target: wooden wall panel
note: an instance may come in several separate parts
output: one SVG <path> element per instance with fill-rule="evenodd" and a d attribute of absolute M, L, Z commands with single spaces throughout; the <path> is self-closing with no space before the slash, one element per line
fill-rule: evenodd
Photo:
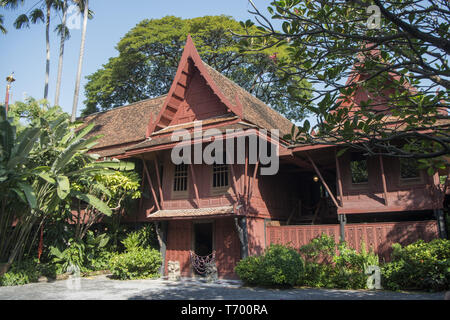
<path fill-rule="evenodd" d="M 168 227 L 167 247 L 165 272 L 167 275 L 167 261 L 179 261 L 182 276 L 190 276 L 192 275 L 190 259 L 191 242 L 192 234 L 192 222 L 187 220 L 183 220 L 179 221 L 170 221 Z"/>
<path fill-rule="evenodd" d="M 425 241 L 430 241 L 439 237 L 437 225 L 436 221 L 430 220 L 430 221 L 374 223 L 347 224 L 345 228 L 345 233 L 346 241 L 350 247 L 360 251 L 362 242 L 364 242 L 367 249 L 371 248 L 379 255 L 381 259 L 389 260 L 392 243 L 399 243 L 406 245 L 417 241 L 422 238 Z M 308 225 L 286 226 L 266 226 L 266 233 L 267 237 L 266 246 L 273 244 L 282 244 L 294 246 L 297 249 L 304 245 L 309 243 L 312 239 L 324 233 L 335 238 L 335 242 L 339 242 L 339 225 Z"/>
<path fill-rule="evenodd" d="M 216 260 L 219 276 L 221 278 L 237 278 L 234 269 L 237 263 L 240 259 L 240 250 L 239 239 L 236 232 L 234 224 L 234 219 L 225 218 L 215 220 L 215 240 Z"/>

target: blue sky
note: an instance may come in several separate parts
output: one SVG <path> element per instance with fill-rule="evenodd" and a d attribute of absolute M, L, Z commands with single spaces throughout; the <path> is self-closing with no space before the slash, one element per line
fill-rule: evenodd
<path fill-rule="evenodd" d="M 182 0 L 161 1 L 157 0 L 130 0 L 126 1 L 108 0 L 90 0 L 90 7 L 95 13 L 95 18 L 88 23 L 85 57 L 83 68 L 78 113 L 83 108 L 85 76 L 91 74 L 107 62 L 109 57 L 118 55 L 115 46 L 122 36 L 143 19 L 161 18 L 168 15 L 172 15 L 184 18 L 190 18 L 208 15 L 218 15 L 222 14 L 231 16 L 238 20 L 246 20 L 252 17 L 248 12 L 250 6 L 246 0 L 194 0 L 190 1 Z M 12 92 L 12 101 L 23 101 L 25 96 L 29 96 L 39 99 L 43 98 L 45 70 L 45 24 L 31 25 L 29 29 L 15 30 L 12 24 L 18 15 L 29 10 L 38 0 L 25 1 L 25 5 L 14 11 L 0 9 L 0 13 L 4 16 L 8 31 L 7 36 L 0 34 L 0 84 L 0 101 L 3 102 L 6 83 L 5 79 L 11 72 L 15 72 L 16 81 L 13 85 Z M 71 33 L 72 37 L 66 42 L 60 104 L 66 112 L 71 112 L 81 36 L 81 30 L 72 29 Z M 55 32 L 51 33 L 51 58 L 49 99 L 52 105 L 54 100 L 59 51 L 59 40 Z M 265 9 L 271 1 L 265 0 L 253 0 L 259 9 Z M 53 30 L 60 21 L 60 16 L 53 15 Z"/>

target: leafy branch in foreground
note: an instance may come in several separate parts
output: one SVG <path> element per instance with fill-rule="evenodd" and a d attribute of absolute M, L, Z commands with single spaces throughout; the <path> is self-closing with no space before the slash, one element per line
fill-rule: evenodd
<path fill-rule="evenodd" d="M 435 160 L 449 153 L 450 131 L 447 104 L 449 100 L 450 76 L 448 57 L 450 50 L 449 24 L 450 16 L 450 5 L 446 0 L 420 1 L 404 0 L 393 2 L 355 0 L 351 1 L 339 0 L 326 1 L 285 0 L 272 2 L 268 9 L 272 17 L 268 18 L 250 1 L 259 33 L 255 35 L 241 34 L 243 50 L 263 50 L 269 47 L 288 46 L 289 58 L 277 64 L 279 69 L 289 76 L 295 76 L 308 81 L 313 85 L 311 92 L 314 98 L 301 101 L 314 114 L 317 124 L 313 126 L 307 120 L 286 138 L 301 144 L 310 143 L 333 145 L 356 148 L 368 155 L 379 155 L 408 158 L 430 159 L 429 164 L 435 161 L 439 162 L 438 167 L 446 163 L 445 159 Z M 379 25 L 373 26 L 367 23 L 372 21 L 373 13 L 368 7 L 375 4 L 380 12 Z M 254 26 L 252 21 L 243 24 L 249 28 Z M 281 26 L 281 31 L 276 30 L 275 24 Z"/>

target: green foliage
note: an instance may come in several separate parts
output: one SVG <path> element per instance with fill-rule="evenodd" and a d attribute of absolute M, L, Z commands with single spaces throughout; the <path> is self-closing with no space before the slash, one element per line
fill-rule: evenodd
<path fill-rule="evenodd" d="M 399 244 L 392 245 L 393 251 L 391 256 L 392 261 L 384 265 L 382 269 L 383 281 L 383 286 L 389 289 L 396 290 L 416 289 L 436 291 L 445 290 L 449 290 L 450 286 L 450 241 L 445 239 L 436 239 L 428 243 L 421 240 L 417 242 L 404 247 Z"/>
<path fill-rule="evenodd" d="M 159 271 L 162 263 L 162 258 L 160 252 L 154 249 L 134 248 L 124 253 L 114 255 L 110 260 L 109 269 L 115 278 L 123 280 L 130 279 L 137 279 L 154 278 L 160 275 Z"/>
<path fill-rule="evenodd" d="M 38 269 L 35 261 L 30 260 L 28 261 L 23 261 L 20 263 L 16 263 L 12 265 L 8 272 L 1 276 L 0 277 L 0 286 L 9 286 L 22 285 L 37 281 L 40 275 L 40 271 Z"/>
<path fill-rule="evenodd" d="M 84 264 L 86 247 L 84 243 L 74 241 L 72 238 L 68 246 L 65 250 L 61 252 L 58 248 L 54 247 L 50 248 L 50 254 L 54 257 L 53 261 L 58 267 L 58 273 L 63 273 L 67 272 L 71 268 L 76 268 L 80 270 L 84 267 Z"/>
<path fill-rule="evenodd" d="M 366 288 L 367 277 L 365 273 L 367 266 L 374 265 L 379 265 L 379 261 L 378 256 L 373 253 L 366 250 L 364 243 L 362 245 L 361 252 L 358 252 L 354 249 L 348 247 L 346 243 L 336 244 L 334 238 L 322 233 L 321 236 L 311 240 L 310 243 L 301 247 L 300 251 L 305 260 L 305 270 L 301 277 L 300 284 L 311 287 L 339 288 L 344 289 L 362 289 Z"/>
<path fill-rule="evenodd" d="M 130 233 L 127 236 L 122 242 L 122 243 L 127 251 L 130 251 L 137 248 L 145 248 L 143 249 L 152 248 L 156 248 L 156 234 L 152 225 L 146 225 L 138 230 Z"/>
<path fill-rule="evenodd" d="M 241 52 L 237 46 L 240 39 L 231 33 L 243 33 L 244 29 L 237 21 L 225 16 L 208 16 L 189 19 L 183 19 L 171 16 L 160 19 L 144 20 L 139 23 L 122 38 L 117 46 L 119 55 L 110 59 L 102 68 L 88 76 L 88 82 L 85 87 L 86 100 L 83 115 L 106 110 L 129 103 L 152 97 L 160 96 L 167 93 L 175 75 L 188 34 L 191 35 L 203 61 L 235 82 L 289 118 L 297 120 L 303 118 L 305 113 L 302 103 L 297 101 L 298 97 L 311 96 L 304 88 L 308 89 L 310 85 L 295 74 L 288 77 L 282 72 L 278 72 L 270 56 L 276 53 L 277 59 L 282 61 L 287 56 L 285 48 L 281 46 L 257 52 Z M 255 33 L 257 28 L 250 28 L 248 32 Z"/>
<path fill-rule="evenodd" d="M 109 261 L 113 254 L 113 253 L 107 250 L 107 246 L 111 238 L 105 233 L 95 236 L 92 231 L 88 231 L 84 241 L 86 250 L 85 255 L 85 264 L 86 268 L 92 271 L 100 271 L 107 270 L 109 266 Z"/>
<path fill-rule="evenodd" d="M 303 270 L 303 262 L 299 254 L 295 249 L 279 245 L 271 245 L 264 253 L 263 255 L 255 257 L 249 257 L 240 261 L 235 268 L 236 273 L 244 283 L 251 285 L 272 286 L 292 286 L 296 285 Z"/>
<path fill-rule="evenodd" d="M 270 16 L 264 16 L 261 9 L 253 8 L 252 12 L 257 20 L 257 35 L 249 38 L 252 34 L 240 33 L 247 36 L 241 43 L 243 50 L 261 50 L 281 44 L 285 45 L 288 57 L 277 65 L 280 70 L 286 70 L 313 83 L 313 102 L 304 104 L 314 115 L 318 125 L 310 126 L 308 122 L 298 127 L 297 134 L 290 137 L 297 143 L 307 143 L 334 144 L 339 146 L 354 147 L 371 155 L 385 154 L 389 156 L 423 158 L 431 174 L 449 163 L 445 158 L 449 149 L 448 107 L 450 87 L 449 76 L 448 45 L 450 12 L 439 9 L 448 5 L 447 0 L 425 1 L 390 1 L 373 3 L 357 1 L 336 0 L 331 3 L 307 0 L 293 1 L 277 0 L 271 2 L 267 10 Z M 379 20 L 373 27 L 374 10 L 367 10 L 370 4 L 375 4 L 380 10 Z M 253 30 L 256 26 L 249 21 L 240 23 L 247 30 Z"/>

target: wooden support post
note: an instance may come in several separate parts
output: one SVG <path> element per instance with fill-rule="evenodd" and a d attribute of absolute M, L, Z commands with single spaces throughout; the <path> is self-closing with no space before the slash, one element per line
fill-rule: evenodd
<path fill-rule="evenodd" d="M 142 159 L 144 167 L 145 172 L 147 177 L 154 200 L 156 206 L 159 212 L 160 209 L 161 210 L 157 196 L 155 191 L 153 185 L 148 169 L 146 163 L 144 159 Z"/>
<path fill-rule="evenodd" d="M 336 206 L 336 207 L 340 207 L 335 197 L 328 186 L 328 185 L 322 176 L 318 168 L 311 157 L 307 154 L 307 156 L 313 167 L 316 173 L 319 177 L 322 183 L 326 189 L 332 199 L 332 200 Z"/>
<path fill-rule="evenodd" d="M 345 226 L 347 222 L 347 219 L 345 214 L 339 214 L 338 217 L 340 225 L 340 242 L 344 242 L 345 240 Z"/>
<path fill-rule="evenodd" d="M 163 210 L 164 208 L 164 200 L 163 195 L 161 182 L 159 170 L 159 166 L 158 161 L 155 154 L 155 156 L 154 161 L 156 173 L 157 178 L 157 182 L 159 191 L 161 206 Z"/>
<path fill-rule="evenodd" d="M 250 203 L 251 198 L 253 194 L 255 183 L 256 185 L 256 178 L 259 166 L 259 159 L 255 165 L 255 166 L 252 179 L 250 183 L 249 188 L 248 203 Z"/>
<path fill-rule="evenodd" d="M 385 174 L 383 160 L 381 154 L 379 157 L 380 162 L 381 174 L 383 188 L 385 203 L 386 206 L 388 206 L 388 202 L 387 187 L 386 179 Z"/>
<path fill-rule="evenodd" d="M 164 276 L 165 272 L 166 259 L 167 241 L 167 235 L 168 223 L 167 221 L 163 221 L 161 222 L 156 222 L 154 223 L 155 229 L 160 247 L 160 251 L 162 258 L 162 263 L 160 271 L 161 275 Z"/>
<path fill-rule="evenodd" d="M 198 188 L 196 180 L 195 172 L 192 164 L 189 164 L 190 169 L 193 183 L 194 191 L 196 199 L 197 207 L 198 208 L 200 208 L 200 200 L 199 195 Z"/>
<path fill-rule="evenodd" d="M 237 180 L 236 182 L 236 177 L 234 169 L 233 161 L 230 161 L 229 153 L 228 155 L 227 153 L 228 162 L 231 164 L 229 164 L 231 171 L 233 185 L 234 193 L 235 191 L 236 200 L 239 204 L 240 194 L 240 190 L 238 187 Z"/>
<path fill-rule="evenodd" d="M 245 158 L 244 177 L 244 194 L 243 194 L 245 206 L 247 207 L 248 193 L 249 192 L 248 187 L 248 168 L 249 158 L 248 151 L 246 148 L 245 153 Z"/>
<path fill-rule="evenodd" d="M 239 240 L 240 240 L 241 254 L 241 259 L 244 259 L 248 257 L 248 239 L 247 222 L 247 218 L 245 217 L 238 217 L 236 218 L 235 219 L 235 225 Z"/>
<path fill-rule="evenodd" d="M 145 170 L 143 166 L 142 170 L 141 185 L 141 197 L 139 203 L 139 213 L 142 213 L 143 207 L 143 199 L 142 195 L 144 191 L 145 181 Z"/>
<path fill-rule="evenodd" d="M 434 210 L 438 226 L 439 237 L 442 239 L 447 239 L 446 224 L 445 217 L 444 213 L 442 209 L 436 209 L 438 210 Z"/>
<path fill-rule="evenodd" d="M 335 148 L 335 156 L 336 164 L 337 182 L 338 190 L 339 194 L 340 202 L 341 207 L 343 207 L 343 190 L 341 173 L 340 168 L 339 160 L 337 156 L 337 148 Z"/>

